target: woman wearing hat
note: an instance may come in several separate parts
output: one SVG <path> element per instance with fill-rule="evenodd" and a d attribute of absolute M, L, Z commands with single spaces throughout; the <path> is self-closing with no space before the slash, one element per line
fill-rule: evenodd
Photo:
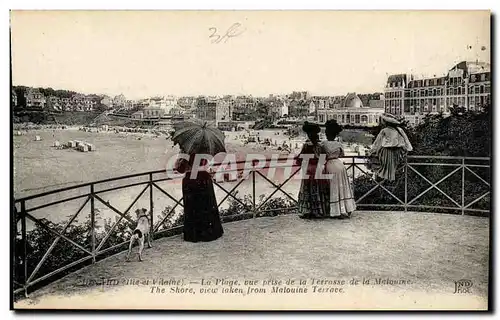
<path fill-rule="evenodd" d="M 327 156 L 327 160 L 325 166 L 325 174 L 330 176 L 329 183 L 329 215 L 331 218 L 342 219 L 348 219 L 356 208 L 353 191 L 343 162 L 340 158 L 344 155 L 342 144 L 334 140 L 342 130 L 342 127 L 334 120 L 328 120 L 326 123 L 326 136 L 328 141 L 321 142 L 321 145 Z"/>
<path fill-rule="evenodd" d="M 401 161 L 404 157 L 406 153 L 413 150 L 412 146 L 407 136 L 402 128 L 400 128 L 400 122 L 393 115 L 387 114 L 382 114 L 380 122 L 384 127 L 377 136 L 371 148 L 371 154 L 380 162 L 380 167 L 374 170 L 375 175 L 383 179 L 390 181 L 395 181 L 396 171 Z"/>
<path fill-rule="evenodd" d="M 306 219 L 315 219 L 327 217 L 329 212 L 328 203 L 329 190 L 328 189 L 328 181 L 316 178 L 316 170 L 321 150 L 319 143 L 319 134 L 321 130 L 319 125 L 305 122 L 302 129 L 307 134 L 308 138 L 303 147 L 299 155 L 296 159 L 300 164 L 302 161 L 301 155 L 312 155 L 312 158 L 309 159 L 308 166 L 306 171 L 307 177 L 302 180 L 298 198 L 298 210 L 301 218 Z"/>

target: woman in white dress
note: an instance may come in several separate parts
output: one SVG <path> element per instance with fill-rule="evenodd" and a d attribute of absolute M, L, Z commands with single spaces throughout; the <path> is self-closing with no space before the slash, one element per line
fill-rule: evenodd
<path fill-rule="evenodd" d="M 321 142 L 321 144 L 323 151 L 326 155 L 325 174 L 330 176 L 330 209 L 329 213 L 331 218 L 342 219 L 347 219 L 351 217 L 352 212 L 356 210 L 356 204 L 354 198 L 354 194 L 347 173 L 347 171 L 341 159 L 344 155 L 342 144 L 334 140 L 342 130 L 342 127 L 334 120 L 328 120 L 326 123 L 326 136 L 328 141 Z"/>

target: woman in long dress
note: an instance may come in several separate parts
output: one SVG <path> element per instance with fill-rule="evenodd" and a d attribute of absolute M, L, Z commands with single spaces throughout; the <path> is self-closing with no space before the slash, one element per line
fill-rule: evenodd
<path fill-rule="evenodd" d="M 205 170 L 198 171 L 197 176 L 191 179 L 191 171 L 193 167 L 195 154 L 192 154 L 189 160 L 182 159 L 177 162 L 176 169 L 181 173 L 186 173 L 182 181 L 183 200 L 184 208 L 184 223 L 183 232 L 185 241 L 194 242 L 204 241 L 203 242 L 216 240 L 223 235 L 223 228 L 221 222 L 213 185 L 212 176 Z M 201 167 L 207 163 L 202 160 Z"/>
<path fill-rule="evenodd" d="M 301 155 L 310 155 L 313 157 L 308 159 L 308 165 L 306 171 L 307 176 L 302 179 L 301 185 L 298 197 L 298 209 L 300 217 L 304 219 L 316 219 L 328 217 L 329 209 L 328 205 L 329 199 L 328 181 L 323 179 L 317 179 L 316 175 L 316 171 L 321 150 L 319 142 L 319 137 L 320 127 L 316 124 L 311 124 L 306 122 L 303 127 L 303 131 L 307 134 L 308 139 L 303 146 L 301 151 L 296 161 L 301 165 L 302 161 Z"/>
<path fill-rule="evenodd" d="M 377 159 L 379 163 L 379 167 L 374 170 L 375 175 L 385 180 L 394 181 L 396 176 L 396 172 L 402 160 L 404 160 L 406 153 L 413 150 L 412 146 L 406 134 L 402 128 L 400 128 L 400 122 L 393 116 L 389 114 L 385 114 L 381 116 L 381 123 L 384 127 L 377 136 L 370 151 L 371 155 Z"/>
<path fill-rule="evenodd" d="M 326 136 L 328 141 L 321 142 L 322 149 L 326 154 L 325 175 L 330 176 L 329 185 L 329 215 L 331 218 L 342 219 L 346 219 L 350 218 L 352 213 L 356 210 L 356 205 L 352 188 L 346 169 L 341 159 L 344 155 L 342 144 L 334 140 L 342 130 L 342 127 L 334 120 L 328 120 L 326 123 Z"/>

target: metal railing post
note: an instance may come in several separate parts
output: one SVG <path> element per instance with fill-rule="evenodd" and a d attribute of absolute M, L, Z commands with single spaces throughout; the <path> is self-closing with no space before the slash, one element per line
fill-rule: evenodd
<path fill-rule="evenodd" d="M 153 209 L 154 205 L 153 201 L 153 174 L 151 173 L 150 172 L 149 176 L 150 200 L 150 222 L 151 226 L 150 231 L 151 240 L 153 240 L 154 236 L 153 234 L 154 232 L 154 223 L 153 218 L 154 220 Z"/>
<path fill-rule="evenodd" d="M 408 206 L 408 157 L 405 157 L 404 171 L 405 178 L 404 176 L 405 182 L 404 207 L 404 211 L 407 212 Z"/>
<path fill-rule="evenodd" d="M 355 157 L 352 157 L 352 173 L 353 185 L 353 189 L 354 187 L 355 171 Z"/>
<path fill-rule="evenodd" d="M 257 215 L 256 208 L 256 179 L 255 170 L 253 170 L 252 173 L 252 178 L 253 190 L 252 194 L 253 210 L 253 218 L 256 218 L 256 213 Z"/>
<path fill-rule="evenodd" d="M 96 263 L 96 246 L 95 248 L 96 243 L 95 228 L 96 230 L 95 221 L 95 211 L 94 190 L 94 184 L 90 184 L 90 196 L 91 216 L 91 247 L 92 259 L 92 263 Z"/>
<path fill-rule="evenodd" d="M 25 297 L 28 297 L 28 263 L 27 246 L 26 213 L 25 201 L 21 201 L 21 221 L 23 249 L 23 253 L 24 277 L 23 281 Z"/>
<path fill-rule="evenodd" d="M 462 158 L 462 188 L 461 203 L 462 215 L 466 214 L 465 213 L 465 158 Z"/>

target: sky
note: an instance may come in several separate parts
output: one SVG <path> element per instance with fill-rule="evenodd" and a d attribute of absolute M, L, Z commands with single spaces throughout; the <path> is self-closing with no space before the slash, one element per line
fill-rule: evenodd
<path fill-rule="evenodd" d="M 419 75 L 442 75 L 456 63 L 463 60 L 477 60 L 490 62 L 490 13 L 485 11 L 41 11 L 12 11 L 11 18 L 12 80 L 14 85 L 74 90 L 79 92 L 115 95 L 123 93 L 127 98 L 136 99 L 156 95 L 221 95 L 225 94 L 263 96 L 271 94 L 286 94 L 295 91 L 308 91 L 314 95 L 341 95 L 350 92 L 365 93 L 382 92 L 388 75 L 396 73 L 411 73 Z M 226 34 L 233 35 L 219 39 L 219 44 L 214 41 Z"/>

